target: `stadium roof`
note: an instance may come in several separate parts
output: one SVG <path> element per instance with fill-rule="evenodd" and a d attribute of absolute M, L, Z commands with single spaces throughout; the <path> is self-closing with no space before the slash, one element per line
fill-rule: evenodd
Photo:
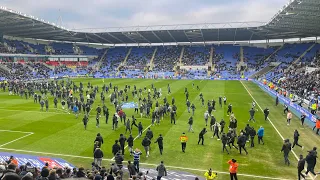
<path fill-rule="evenodd" d="M 61 41 L 112 44 L 154 43 L 167 43 L 190 42 L 203 42 L 232 41 L 236 42 L 241 41 L 250 41 L 259 40 L 316 37 L 320 36 L 320 0 L 292 0 L 287 4 L 267 23 L 255 22 L 248 22 L 217 24 L 213 23 L 201 24 L 169 25 L 130 27 L 124 27 L 100 29 L 89 29 L 75 30 L 69 30 L 65 28 L 38 18 L 8 9 L 5 7 L 0 7 L 0 32 L 4 35 L 16 37 Z"/>

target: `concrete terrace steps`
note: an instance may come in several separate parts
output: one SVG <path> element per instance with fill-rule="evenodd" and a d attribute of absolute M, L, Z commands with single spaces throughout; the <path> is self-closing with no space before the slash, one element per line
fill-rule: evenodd
<path fill-rule="evenodd" d="M 307 50 L 306 49 L 304 53 L 299 56 L 301 57 L 299 57 L 290 64 L 290 66 L 288 66 L 288 68 L 286 70 L 291 68 L 293 65 L 293 64 L 297 64 L 311 49 L 317 44 L 316 43 L 312 44 Z"/>
<path fill-rule="evenodd" d="M 153 63 L 158 49 L 158 47 L 156 47 L 150 60 L 149 66 L 150 64 L 150 70 L 153 70 L 154 64 L 155 63 Z"/>
<path fill-rule="evenodd" d="M 118 75 L 120 71 L 120 67 L 123 66 L 125 66 L 128 58 L 130 56 L 132 49 L 132 48 L 131 46 L 127 53 L 125 59 L 124 58 L 123 62 L 121 62 L 117 68 L 117 72 L 116 75 Z"/>
<path fill-rule="evenodd" d="M 266 58 L 264 62 L 268 61 L 270 58 L 276 54 L 277 54 L 278 51 L 282 49 L 284 45 L 281 46 L 277 49 L 269 56 Z"/>
<path fill-rule="evenodd" d="M 214 47 L 211 47 L 210 50 L 209 62 L 209 66 L 211 66 L 211 71 L 208 71 L 207 74 L 209 77 L 213 71 L 214 73 L 214 67 L 212 62 L 213 62 L 214 51 Z"/>
<path fill-rule="evenodd" d="M 273 66 L 275 65 L 269 64 L 271 65 L 268 65 L 256 73 L 250 76 L 250 78 L 254 78 L 256 76 L 261 76 L 266 74 L 272 70 L 280 65 L 282 63 L 278 63 L 280 64 Z"/>
<path fill-rule="evenodd" d="M 102 63 L 105 59 L 108 51 L 108 49 L 106 49 L 100 59 L 96 64 L 95 67 L 98 69 L 100 69 Z"/>

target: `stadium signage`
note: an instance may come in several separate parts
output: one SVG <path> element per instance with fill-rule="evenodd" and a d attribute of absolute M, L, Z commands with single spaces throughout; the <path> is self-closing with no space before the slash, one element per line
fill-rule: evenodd
<path fill-rule="evenodd" d="M 270 89 L 270 88 L 259 81 L 256 81 L 256 80 L 252 82 L 254 82 L 262 89 L 273 97 L 276 98 L 278 95 L 279 101 L 279 102 L 283 104 L 283 103 L 287 104 L 290 109 L 295 115 L 299 117 L 303 114 L 304 114 L 306 115 L 306 119 L 310 122 L 307 122 L 309 125 L 314 126 L 314 122 L 315 124 L 317 118 L 313 115 L 306 109 L 302 107 L 295 103 L 291 102 L 291 100 L 290 99 L 278 94 L 276 91 Z"/>
<path fill-rule="evenodd" d="M 49 164 L 49 168 L 63 168 L 65 167 L 74 168 L 75 166 L 62 159 L 58 158 L 46 157 L 37 156 L 20 154 L 8 153 L 4 152 L 0 152 L 0 162 L 5 162 L 9 160 L 10 156 L 13 156 L 18 162 L 18 166 L 24 165 L 29 162 L 31 165 L 31 166 L 39 168 L 43 168 L 47 162 Z"/>

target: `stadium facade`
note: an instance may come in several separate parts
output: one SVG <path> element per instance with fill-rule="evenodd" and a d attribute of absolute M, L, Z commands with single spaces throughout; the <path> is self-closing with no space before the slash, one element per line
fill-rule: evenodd
<path fill-rule="evenodd" d="M 57 41 L 91 43 L 108 45 L 149 44 L 192 43 L 209 43 L 232 42 L 234 43 L 244 41 L 251 42 L 258 41 L 267 43 L 275 39 L 282 39 L 280 40 L 295 38 L 301 39 L 311 37 L 315 39 L 319 36 L 320 30 L 319 22 L 320 8 L 320 2 L 316 0 L 291 0 L 288 4 L 284 5 L 274 17 L 268 23 L 256 22 L 244 22 L 217 24 L 218 23 L 196 24 L 172 25 L 146 26 L 128 27 L 121 27 L 101 29 L 94 29 L 70 30 L 36 17 L 2 7 L 0 7 L 0 30 L 1 36 L 6 36 L 37 39 Z"/>

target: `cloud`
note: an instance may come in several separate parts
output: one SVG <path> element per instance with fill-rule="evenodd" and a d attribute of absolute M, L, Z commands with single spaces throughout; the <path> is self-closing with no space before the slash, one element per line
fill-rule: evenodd
<path fill-rule="evenodd" d="M 83 29 L 84 28 L 97 28 L 134 26 L 141 25 L 139 26 L 174 24 L 214 23 L 236 22 L 259 21 L 267 22 L 288 0 L 230 0 L 226 1 L 216 0 L 200 0 L 196 1 L 182 0 L 89 0 L 54 0 L 3 0 L 2 5 L 12 9 L 16 10 L 53 22 L 57 23 L 60 15 L 62 17 L 63 25 L 69 28 Z"/>

